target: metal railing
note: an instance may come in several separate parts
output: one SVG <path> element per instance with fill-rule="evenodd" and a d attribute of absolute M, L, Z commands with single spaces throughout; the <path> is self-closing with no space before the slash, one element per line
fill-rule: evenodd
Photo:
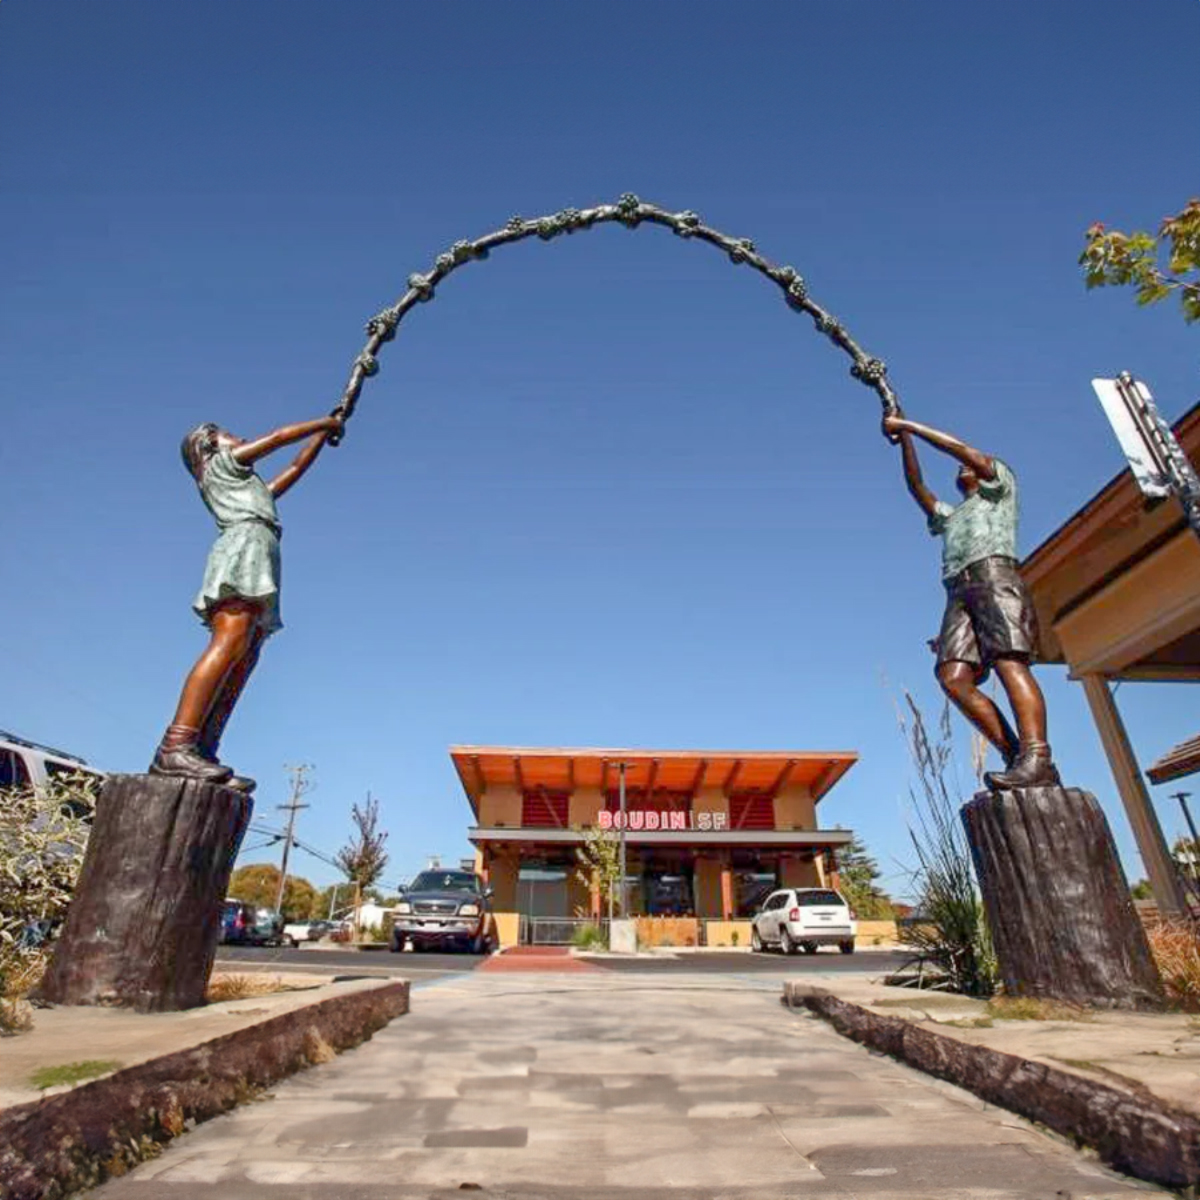
<path fill-rule="evenodd" d="M 607 921 L 601 919 L 583 918 L 527 917 L 523 916 L 521 920 L 520 935 L 522 944 L 543 945 L 571 945 L 581 928 L 589 927 L 599 929 L 602 933 L 607 934 Z"/>

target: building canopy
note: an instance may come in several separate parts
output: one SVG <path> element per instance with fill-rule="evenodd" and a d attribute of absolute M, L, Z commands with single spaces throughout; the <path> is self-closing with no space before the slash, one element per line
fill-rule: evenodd
<path fill-rule="evenodd" d="M 670 751 L 635 749 L 521 748 L 514 747 L 452 746 L 450 754 L 473 810 L 478 817 L 480 797 L 490 788 L 511 787 L 521 792 L 572 792 L 586 787 L 606 792 L 618 786 L 620 764 L 624 763 L 626 789 L 648 796 L 658 792 L 695 796 L 703 790 L 716 789 L 725 795 L 754 792 L 772 798 L 786 787 L 803 786 L 817 802 L 858 760 L 857 753 L 849 751 Z"/>

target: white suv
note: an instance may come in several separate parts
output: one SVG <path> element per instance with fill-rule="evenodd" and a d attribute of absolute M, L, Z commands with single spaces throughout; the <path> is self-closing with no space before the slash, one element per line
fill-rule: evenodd
<path fill-rule="evenodd" d="M 781 889 L 768 896 L 752 924 L 751 943 L 753 951 L 760 951 L 770 946 L 777 946 L 785 954 L 794 954 L 798 948 L 813 955 L 821 945 L 837 945 L 843 954 L 854 953 L 857 927 L 854 915 L 844 898 L 834 890 L 820 888 Z"/>
<path fill-rule="evenodd" d="M 0 789 L 32 785 L 38 789 L 54 776 L 81 772 L 99 777 L 103 775 L 77 756 L 30 741 L 0 729 Z"/>

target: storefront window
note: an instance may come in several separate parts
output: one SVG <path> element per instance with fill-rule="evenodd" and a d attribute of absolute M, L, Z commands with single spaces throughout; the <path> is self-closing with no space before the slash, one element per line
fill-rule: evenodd
<path fill-rule="evenodd" d="M 759 870 L 742 870 L 734 873 L 734 897 L 735 917 L 739 919 L 749 919 L 759 912 L 765 899 L 778 885 L 776 872 Z"/>
<path fill-rule="evenodd" d="M 644 877 L 643 890 L 646 914 L 652 916 L 694 916 L 693 885 L 692 872 L 688 870 L 680 873 L 649 873 Z"/>

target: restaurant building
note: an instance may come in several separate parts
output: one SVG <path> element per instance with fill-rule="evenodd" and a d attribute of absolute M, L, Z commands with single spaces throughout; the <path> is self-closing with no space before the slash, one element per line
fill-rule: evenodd
<path fill-rule="evenodd" d="M 504 945 L 532 938 L 535 924 L 567 926 L 572 920 L 603 917 L 600 889 L 581 875 L 579 852 L 589 830 L 609 830 L 626 843 L 629 916 L 691 919 L 700 941 L 714 943 L 730 935 L 730 924 L 751 916 L 766 893 L 779 886 L 836 886 L 836 851 L 851 840 L 850 830 L 818 828 L 817 805 L 858 759 L 854 752 L 677 751 L 456 746 L 450 753 L 475 818 L 467 836 L 476 849 L 476 868 L 492 888 L 497 935 Z M 626 811 L 623 822 L 619 803 L 623 773 Z"/>

